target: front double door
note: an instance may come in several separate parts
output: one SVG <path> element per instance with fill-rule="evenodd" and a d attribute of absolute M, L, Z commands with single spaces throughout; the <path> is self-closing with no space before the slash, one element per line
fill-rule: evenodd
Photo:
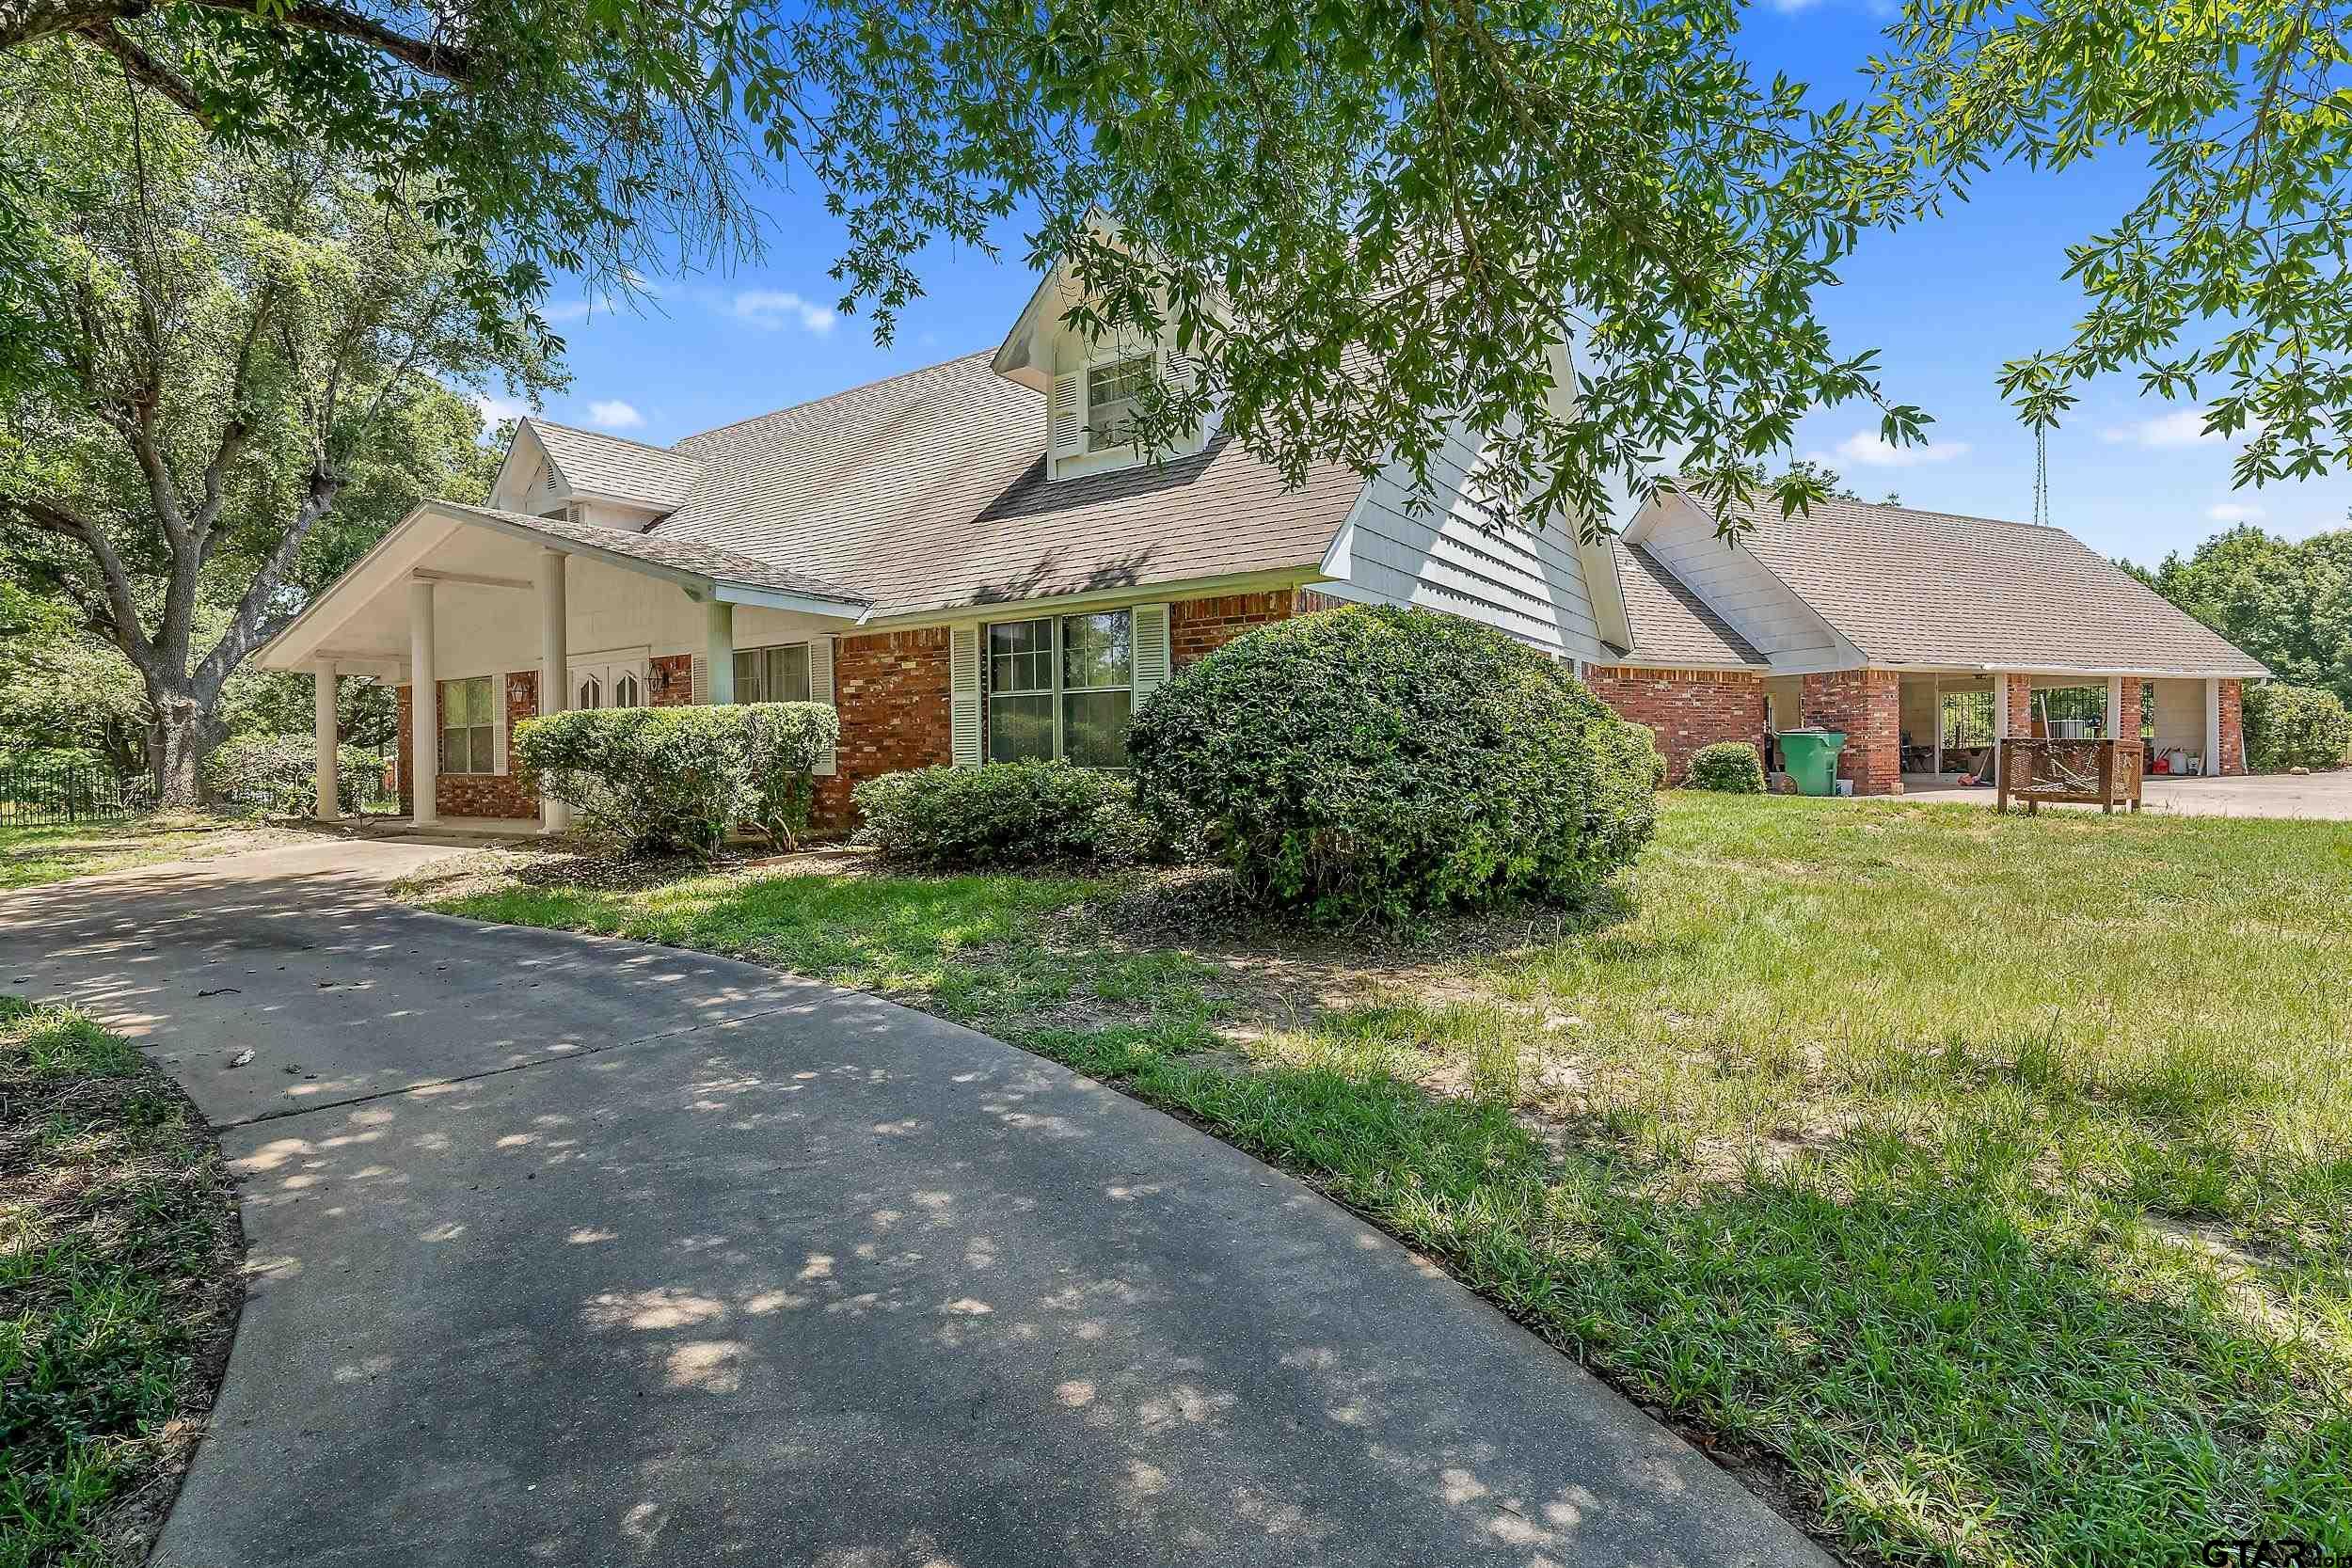
<path fill-rule="evenodd" d="M 572 662 L 566 705 L 577 710 L 636 707 L 647 705 L 647 665 L 644 657 L 614 657 L 593 656 L 590 659 Z"/>

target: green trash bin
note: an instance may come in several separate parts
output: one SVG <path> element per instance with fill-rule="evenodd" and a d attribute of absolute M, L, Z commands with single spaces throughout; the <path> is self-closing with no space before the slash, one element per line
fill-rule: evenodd
<path fill-rule="evenodd" d="M 1826 797 L 1836 794 L 1836 758 L 1847 741 L 1844 733 L 1816 728 L 1779 732 L 1778 740 L 1786 764 L 1802 795 Z"/>

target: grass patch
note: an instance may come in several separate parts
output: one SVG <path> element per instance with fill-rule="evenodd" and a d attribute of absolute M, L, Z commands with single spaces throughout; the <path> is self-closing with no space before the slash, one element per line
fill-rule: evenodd
<path fill-rule="evenodd" d="M 0 1568 L 95 1568 L 140 1561 L 173 1494 L 215 1387 L 239 1299 L 236 1273 L 242 1250 L 233 1193 L 215 1138 L 184 1097 L 128 1044 L 76 1014 L 0 997 Z"/>
<path fill-rule="evenodd" d="M 1138 939 L 1150 880 L 714 876 L 622 891 L 507 882 L 441 903 L 457 914 L 608 931 L 728 952 L 893 994 L 996 1033 L 1169 1107 L 1317 1184 L 1417 1246 L 1637 1398 L 1732 1445 L 1777 1455 L 1812 1518 L 1857 1556 L 1899 1563 L 2029 1564 L 2194 1560 L 2210 1537 L 2310 1539 L 2352 1551 L 2352 839 L 2336 824 L 2196 817 L 1996 816 L 1978 807 L 1671 795 L 1657 841 L 1607 908 L 1453 961 L 1325 954 L 1315 1006 L 1277 1008 L 1253 976 L 1292 964 L 1227 944 L 1205 923 L 1190 941 Z"/>
<path fill-rule="evenodd" d="M 112 823 L 0 827 L 0 892 L 45 884 L 140 864 L 240 850 L 269 841 L 269 831 L 252 828 L 224 829 L 201 817 L 156 817 Z"/>

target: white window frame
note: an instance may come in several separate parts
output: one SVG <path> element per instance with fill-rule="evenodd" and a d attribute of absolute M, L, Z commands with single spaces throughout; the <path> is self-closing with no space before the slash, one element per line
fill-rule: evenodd
<path fill-rule="evenodd" d="M 994 756 L 996 702 L 1001 698 L 1050 697 L 1053 742 L 1050 760 L 1067 760 L 1066 698 L 1073 692 L 1083 693 L 1126 692 L 1131 723 L 1137 703 L 1136 607 L 1124 606 L 1102 610 L 1059 611 L 1041 615 L 1025 615 L 984 623 L 978 627 L 979 680 L 983 721 L 980 741 L 980 762 L 985 765 L 998 761 Z M 1065 628 L 1067 621 L 1104 615 L 1124 615 L 1128 633 L 1127 680 L 1123 686 L 1069 688 L 1066 684 Z M 996 689 L 993 632 L 997 626 L 1027 625 L 1044 621 L 1051 628 L 1045 652 L 1052 676 L 1047 688 L 1003 693 Z M 1126 771 L 1126 768 L 1089 764 L 1073 764 L 1106 771 Z"/>
<path fill-rule="evenodd" d="M 762 656 L 796 648 L 803 654 L 803 679 L 808 689 L 807 693 L 800 697 L 781 698 L 771 695 L 763 695 L 755 700 L 761 702 L 810 702 L 816 700 L 816 660 L 813 647 L 807 639 L 736 649 L 733 657 L 739 661 L 750 656 Z M 745 682 L 742 671 L 739 668 L 734 678 L 735 703 L 741 704 L 755 700 L 745 695 Z"/>
<path fill-rule="evenodd" d="M 1090 358 L 1083 368 L 1080 379 L 1081 398 L 1079 410 L 1086 455 L 1092 456 L 1107 452 L 1135 451 L 1134 438 L 1096 442 L 1097 421 L 1095 415 L 1094 375 L 1102 372 L 1117 371 L 1128 365 L 1139 366 L 1144 387 L 1163 374 L 1163 356 L 1153 348 L 1136 350 L 1118 350 Z M 1115 400 L 1133 405 L 1135 397 Z"/>
<path fill-rule="evenodd" d="M 436 705 L 436 743 L 437 773 L 455 777 L 490 777 L 498 775 L 499 731 L 501 727 L 501 698 L 504 682 L 500 675 L 487 675 L 445 678 L 437 682 Z M 471 685 L 476 682 L 484 683 L 488 691 L 490 714 L 487 723 L 453 726 L 442 721 L 447 717 L 448 687 Z M 446 738 L 453 728 L 469 731 L 469 762 L 472 762 L 470 731 L 488 730 L 490 749 L 489 767 L 482 768 L 451 767 L 447 751 Z"/>

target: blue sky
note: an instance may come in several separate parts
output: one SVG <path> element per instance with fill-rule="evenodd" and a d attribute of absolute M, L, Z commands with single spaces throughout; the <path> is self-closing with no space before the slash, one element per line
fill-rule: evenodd
<path fill-rule="evenodd" d="M 1889 393 L 1934 416 L 1930 448 L 1890 453 L 1875 440 L 1875 421 L 1859 407 L 1816 412 L 1799 427 L 1799 452 L 1830 461 L 1867 499 L 1894 490 L 1914 506 L 2024 520 L 2031 516 L 2033 441 L 1999 399 L 1994 378 L 2003 361 L 2062 341 L 2081 301 L 2061 279 L 2064 245 L 2121 215 L 2134 196 L 2137 161 L 2127 153 L 2060 177 L 2001 169 L 1980 182 L 1973 201 L 1923 227 L 1867 237 L 1820 307 L 1840 353 L 1878 347 Z M 1015 237 L 1003 261 L 943 251 L 924 270 L 929 295 L 907 309 L 890 348 L 876 347 L 866 319 L 835 317 L 827 272 L 842 236 L 804 178 L 768 195 L 773 234 L 763 264 L 724 275 L 653 278 L 659 295 L 649 313 L 589 311 L 577 295 L 556 299 L 574 382 L 546 406 L 548 417 L 658 443 L 997 343 L 1033 289 Z M 2200 439 L 2194 408 L 2142 399 L 2128 376 L 2093 388 L 2050 445 L 2053 518 L 2102 553 L 2153 562 L 2242 519 L 2293 537 L 2345 524 L 2352 477 L 2233 491 L 2228 443 Z M 1746 28 L 1746 48 L 1763 69 L 1787 69 L 1826 97 L 1862 92 L 1858 68 L 1879 42 L 1876 0 L 1759 0 Z"/>

